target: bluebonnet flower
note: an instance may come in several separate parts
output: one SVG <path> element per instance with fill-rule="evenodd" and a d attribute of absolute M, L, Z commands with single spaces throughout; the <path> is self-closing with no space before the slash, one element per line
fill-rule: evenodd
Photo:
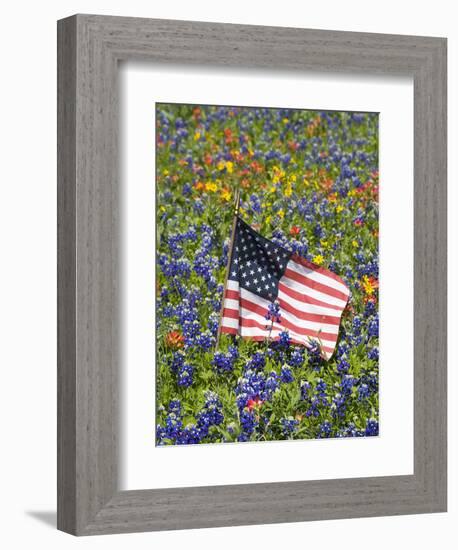
<path fill-rule="evenodd" d="M 240 441 L 245 441 L 251 436 L 258 425 L 258 421 L 255 416 L 254 412 L 245 410 L 240 413 L 240 422 L 242 429 L 242 438 L 239 438 Z"/>
<path fill-rule="evenodd" d="M 367 355 L 369 359 L 376 361 L 378 361 L 379 357 L 379 351 L 378 347 L 374 347 L 374 348 L 369 349 Z"/>
<path fill-rule="evenodd" d="M 287 365 L 283 365 L 281 369 L 281 381 L 284 383 L 290 383 L 294 381 L 294 377 L 290 367 Z"/>
<path fill-rule="evenodd" d="M 310 345 L 309 349 L 307 350 L 308 362 L 308 366 L 314 370 L 318 371 L 324 365 L 324 361 L 321 355 L 320 345 L 314 340 Z"/>
<path fill-rule="evenodd" d="M 179 368 L 178 370 L 177 385 L 184 387 L 190 387 L 193 382 L 194 369 L 190 364 L 185 364 Z"/>
<path fill-rule="evenodd" d="M 379 424 L 377 420 L 372 418 L 367 421 L 365 431 L 365 435 L 368 436 L 378 436 L 379 432 Z"/>
<path fill-rule="evenodd" d="M 286 349 L 288 349 L 290 345 L 291 341 L 288 331 L 281 331 L 279 335 L 279 339 L 278 343 L 279 347 Z"/>
<path fill-rule="evenodd" d="M 302 349 L 300 348 L 295 348 L 292 352 L 290 357 L 289 362 L 293 367 L 299 367 L 303 365 L 304 359 L 304 354 Z"/>
<path fill-rule="evenodd" d="M 283 435 L 287 436 L 291 436 L 296 430 L 299 423 L 299 421 L 290 417 L 288 418 L 282 418 L 281 421 L 282 431 Z"/>
<path fill-rule="evenodd" d="M 326 421 L 324 421 L 324 422 L 320 424 L 317 437 L 320 438 L 328 438 L 331 436 L 332 432 L 332 426 L 330 422 Z"/>
<path fill-rule="evenodd" d="M 268 311 L 265 317 L 268 320 L 279 323 L 281 322 L 280 306 L 278 302 L 272 302 L 274 303 L 269 303 L 268 307 Z"/>
<path fill-rule="evenodd" d="M 176 439 L 177 446 L 178 445 L 197 444 L 201 442 L 203 435 L 201 431 L 195 424 L 189 424 L 179 433 Z"/>
<path fill-rule="evenodd" d="M 224 418 L 222 410 L 222 404 L 217 394 L 211 391 L 207 391 L 205 394 L 205 404 L 202 410 L 197 414 L 197 425 L 205 437 L 208 434 L 210 427 L 219 425 L 223 422 Z"/>
<path fill-rule="evenodd" d="M 375 315 L 370 321 L 368 327 L 368 337 L 372 337 L 377 338 L 379 333 L 379 322 L 378 315 Z"/>
<path fill-rule="evenodd" d="M 306 381 L 302 381 L 301 384 L 301 399 L 304 400 L 309 399 L 311 395 L 311 386 L 310 382 Z"/>
<path fill-rule="evenodd" d="M 350 366 L 349 362 L 344 358 L 341 358 L 337 363 L 337 370 L 340 374 L 344 374 L 348 373 Z"/>
<path fill-rule="evenodd" d="M 185 355 L 183 351 L 179 350 L 179 351 L 173 353 L 172 358 L 170 362 L 170 368 L 172 372 L 177 373 L 180 368 L 184 365 L 185 357 Z"/>
<path fill-rule="evenodd" d="M 370 396 L 370 392 L 369 387 L 367 384 L 361 384 L 358 388 L 358 400 L 361 401 L 366 399 Z"/>
<path fill-rule="evenodd" d="M 217 372 L 222 373 L 230 372 L 233 370 L 234 356 L 230 353 L 216 352 L 212 362 Z"/>
<path fill-rule="evenodd" d="M 197 335 L 197 337 L 195 341 L 195 345 L 205 351 L 207 351 L 213 346 L 215 339 L 209 330 L 207 330 Z"/>

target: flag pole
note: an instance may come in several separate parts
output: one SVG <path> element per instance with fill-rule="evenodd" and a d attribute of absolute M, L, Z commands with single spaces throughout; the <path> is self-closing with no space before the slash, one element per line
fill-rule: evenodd
<path fill-rule="evenodd" d="M 240 201 L 240 190 L 241 189 L 237 188 L 235 196 L 234 209 L 234 213 L 229 247 L 227 264 L 221 304 L 220 311 L 218 329 L 215 346 L 215 352 L 218 348 L 220 339 L 221 331 L 221 326 L 223 314 L 226 290 L 230 266 L 232 259 L 237 219 L 239 211 Z"/>

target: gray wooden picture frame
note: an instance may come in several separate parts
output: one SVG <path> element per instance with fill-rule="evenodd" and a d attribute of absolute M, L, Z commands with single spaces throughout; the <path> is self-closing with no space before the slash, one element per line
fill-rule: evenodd
<path fill-rule="evenodd" d="M 77 535 L 84 535 L 359 517 L 438 512 L 446 511 L 446 165 L 446 38 L 437 38 L 359 33 L 86 15 L 77 15 L 58 21 L 58 529 Z M 117 77 L 119 60 L 144 60 L 156 62 L 241 67 L 260 67 L 277 70 L 375 73 L 385 75 L 412 75 L 414 83 L 414 475 L 221 486 L 125 491 L 118 490 L 118 347 L 119 231 L 118 94 Z"/>

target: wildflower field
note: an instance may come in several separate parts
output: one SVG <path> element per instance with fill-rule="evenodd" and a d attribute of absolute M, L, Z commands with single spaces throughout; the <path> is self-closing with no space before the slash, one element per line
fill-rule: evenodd
<path fill-rule="evenodd" d="M 304 110 L 156 104 L 156 193 L 157 259 L 156 282 L 156 444 L 163 445 L 373 436 L 378 436 L 378 115 L 374 113 L 328 112 Z M 341 277 L 352 293 L 342 318 L 336 349 L 330 360 L 324 360 L 317 345 L 308 348 L 292 344 L 286 328 L 277 341 L 256 342 L 223 334 L 215 350 L 234 210 L 234 198 L 237 188 L 241 191 L 240 216 L 263 236 L 319 266 L 323 266 Z"/>

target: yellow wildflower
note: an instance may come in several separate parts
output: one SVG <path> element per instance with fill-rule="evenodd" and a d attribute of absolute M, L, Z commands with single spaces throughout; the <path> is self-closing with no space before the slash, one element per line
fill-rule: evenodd
<path fill-rule="evenodd" d="M 222 170 L 226 169 L 228 173 L 232 173 L 233 171 L 233 163 L 230 161 L 220 161 L 217 165 L 218 170 L 222 171 Z"/>
<path fill-rule="evenodd" d="M 369 277 L 365 274 L 362 279 L 362 285 L 365 292 L 368 296 L 372 296 L 374 292 L 378 287 L 378 281 L 377 279 L 373 277 Z"/>
<path fill-rule="evenodd" d="M 270 215 L 268 215 L 265 220 L 266 224 L 266 225 L 270 225 L 272 218 L 272 216 Z"/>
<path fill-rule="evenodd" d="M 226 201 L 230 201 L 231 197 L 232 196 L 230 191 L 227 189 L 222 189 L 221 192 L 221 198 Z"/>
<path fill-rule="evenodd" d="M 194 140 L 196 141 L 200 139 L 201 135 L 202 134 L 198 131 L 196 131 L 194 135 Z"/>
<path fill-rule="evenodd" d="M 274 174 L 273 175 L 272 180 L 274 184 L 277 183 L 279 183 L 285 176 L 285 172 L 278 166 L 274 166 L 273 169 Z"/>
<path fill-rule="evenodd" d="M 169 174 L 169 171 L 166 169 L 163 170 L 163 175 L 166 176 L 170 175 Z"/>
<path fill-rule="evenodd" d="M 289 119 L 285 117 L 284 119 L 283 117 L 283 123 L 287 124 L 289 121 Z"/>
<path fill-rule="evenodd" d="M 286 197 L 290 197 L 292 194 L 292 188 L 291 184 L 287 184 L 286 188 L 285 186 L 284 194 Z"/>
<path fill-rule="evenodd" d="M 212 182 L 207 182 L 205 186 L 206 191 L 216 192 L 217 191 L 217 187 L 216 183 Z"/>
<path fill-rule="evenodd" d="M 313 256 L 312 262 L 316 264 L 317 265 L 322 265 L 324 261 L 324 257 L 320 254 Z"/>
<path fill-rule="evenodd" d="M 359 243 L 355 240 L 353 240 L 352 243 L 353 247 L 358 247 L 359 245 Z"/>
<path fill-rule="evenodd" d="M 345 208 L 341 205 L 337 205 L 336 209 L 337 213 L 339 213 L 343 211 L 344 209 Z"/>
<path fill-rule="evenodd" d="M 282 209 L 277 212 L 277 213 L 279 217 L 283 219 L 285 214 L 283 210 Z"/>

